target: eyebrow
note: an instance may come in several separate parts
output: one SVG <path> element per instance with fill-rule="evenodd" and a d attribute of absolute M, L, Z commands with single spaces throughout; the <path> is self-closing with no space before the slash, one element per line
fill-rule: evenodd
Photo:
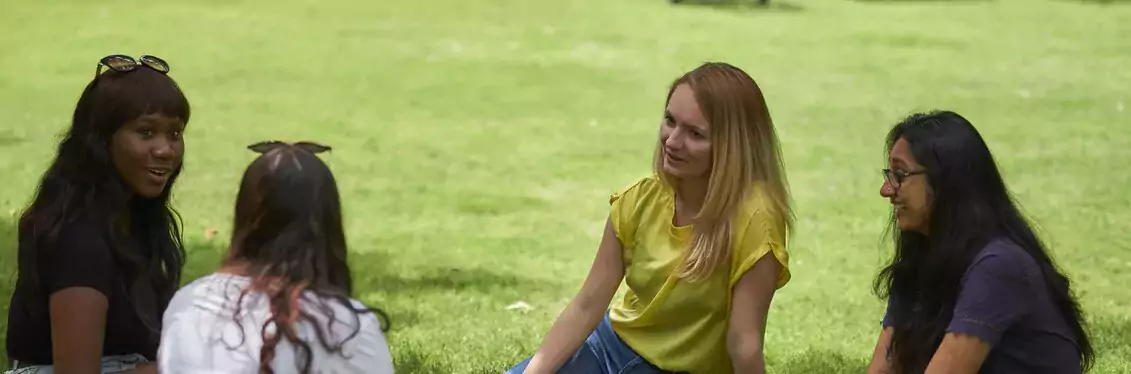
<path fill-rule="evenodd" d="M 667 108 L 664 112 L 665 113 L 665 117 L 673 119 L 673 121 L 679 124 L 683 124 L 694 128 L 699 131 L 704 132 L 708 132 L 708 129 L 703 126 L 698 125 L 685 121 L 680 120 L 675 117 Z"/>
<path fill-rule="evenodd" d="M 892 164 L 893 168 L 896 167 L 908 168 L 910 166 L 909 163 L 902 159 L 893 156 L 889 159 Z"/>

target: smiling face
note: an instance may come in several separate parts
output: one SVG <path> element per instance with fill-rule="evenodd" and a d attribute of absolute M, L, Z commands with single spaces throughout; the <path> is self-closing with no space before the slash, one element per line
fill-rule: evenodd
<path fill-rule="evenodd" d="M 660 129 L 660 136 L 663 170 L 674 177 L 685 180 L 709 177 L 712 161 L 711 154 L 710 125 L 702 113 L 689 84 L 679 84 L 671 94 Z"/>
<path fill-rule="evenodd" d="M 894 143 L 890 152 L 889 167 L 891 171 L 885 180 L 880 191 L 881 195 L 889 200 L 893 206 L 898 227 L 902 230 L 916 231 L 927 235 L 929 229 L 931 209 L 931 190 L 923 167 L 916 160 L 910 149 L 909 143 L 904 138 L 900 138 Z"/>
<path fill-rule="evenodd" d="M 122 125 L 113 136 L 111 144 L 111 156 L 116 170 L 121 178 L 137 195 L 147 198 L 159 197 L 164 191 L 169 178 L 180 168 L 184 151 L 182 135 L 185 124 L 180 119 L 163 116 L 159 114 L 148 114 Z"/>

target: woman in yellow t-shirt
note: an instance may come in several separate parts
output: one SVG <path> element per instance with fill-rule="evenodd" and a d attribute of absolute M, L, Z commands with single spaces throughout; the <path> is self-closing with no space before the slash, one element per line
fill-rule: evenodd
<path fill-rule="evenodd" d="M 565 307 L 535 355 L 512 369 L 508 373 L 760 373 L 764 372 L 763 340 L 768 311 L 774 292 L 789 280 L 788 255 L 784 247 L 793 222 L 789 196 L 779 145 L 762 93 L 753 79 L 740 69 L 724 63 L 706 63 L 676 80 L 670 87 L 654 158 L 654 175 L 637 180 L 612 196 L 610 213 L 596 258 L 578 295 Z M 629 287 L 623 299 L 609 306 L 622 280 Z"/>

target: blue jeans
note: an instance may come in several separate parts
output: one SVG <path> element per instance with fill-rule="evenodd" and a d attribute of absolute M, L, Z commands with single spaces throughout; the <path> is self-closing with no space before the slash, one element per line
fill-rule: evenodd
<path fill-rule="evenodd" d="M 146 358 L 139 354 L 129 354 L 131 355 L 109 356 L 102 357 L 100 373 L 106 374 L 122 372 L 136 368 L 137 364 L 148 362 Z M 3 372 L 6 374 L 50 374 L 54 373 L 52 365 L 39 365 L 37 366 L 30 366 L 17 369 L 10 369 Z"/>
<path fill-rule="evenodd" d="M 656 367 L 637 354 L 618 337 L 611 326 L 607 315 L 589 336 L 577 352 L 564 364 L 558 369 L 557 373 L 562 374 L 657 374 L 670 373 Z M 505 373 L 507 374 L 523 374 L 531 359 L 530 357 Z"/>

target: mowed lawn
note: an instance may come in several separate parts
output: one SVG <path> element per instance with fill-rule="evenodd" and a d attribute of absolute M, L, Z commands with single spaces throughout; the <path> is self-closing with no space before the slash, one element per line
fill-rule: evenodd
<path fill-rule="evenodd" d="M 245 146 L 261 140 L 315 140 L 335 148 L 323 157 L 335 171 L 343 198 L 357 297 L 390 313 L 393 324 L 389 337 L 399 373 L 497 373 L 533 353 L 557 314 L 578 289 L 595 253 L 610 193 L 648 172 L 667 85 L 679 74 L 707 60 L 728 61 L 748 71 L 763 87 L 783 145 L 799 223 L 790 245 L 793 280 L 775 296 L 765 341 L 772 373 L 861 373 L 878 334 L 884 303 L 869 292 L 872 280 L 891 247 L 881 236 L 889 206 L 878 194 L 885 132 L 906 113 L 936 108 L 952 109 L 968 117 L 987 139 L 1015 195 L 1038 225 L 1083 300 L 1099 356 L 1095 373 L 1131 373 L 1131 18 L 1131 4 L 1061 0 L 921 1 L 775 0 L 768 10 L 729 1 L 672 5 L 663 0 L 177 1 L 60 1 L 3 3 L 0 12 L 0 295 L 7 299 L 15 274 L 15 217 L 28 200 L 99 58 L 111 53 L 152 54 L 166 58 L 194 107 L 187 138 L 186 170 L 176 188 L 176 206 L 183 216 L 189 255 L 188 280 L 212 271 L 226 245 L 238 179 L 253 155 Z M 520 300 L 532 307 L 529 311 L 506 308 Z"/>

